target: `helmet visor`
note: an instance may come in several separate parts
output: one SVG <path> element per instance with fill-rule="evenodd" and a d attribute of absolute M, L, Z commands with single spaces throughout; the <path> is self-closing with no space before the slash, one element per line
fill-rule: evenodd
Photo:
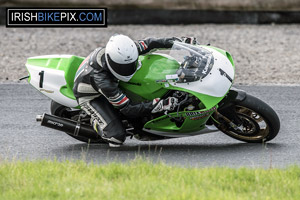
<path fill-rule="evenodd" d="M 116 73 L 122 76 L 129 76 L 135 73 L 135 72 L 137 68 L 137 64 L 138 60 L 135 60 L 134 62 L 126 64 L 121 64 L 114 62 L 110 57 L 108 53 L 107 55 L 107 59 L 109 63 L 108 63 L 110 66 L 114 71 Z"/>

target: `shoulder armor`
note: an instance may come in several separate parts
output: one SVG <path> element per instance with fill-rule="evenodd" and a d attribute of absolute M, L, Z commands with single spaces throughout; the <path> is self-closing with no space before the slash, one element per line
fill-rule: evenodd
<path fill-rule="evenodd" d="M 104 53 L 105 53 L 105 49 L 101 47 L 100 47 L 96 49 L 91 53 L 91 55 L 89 59 L 89 66 L 90 66 L 95 69 L 101 69 L 103 67 L 101 62 L 101 58 Z"/>

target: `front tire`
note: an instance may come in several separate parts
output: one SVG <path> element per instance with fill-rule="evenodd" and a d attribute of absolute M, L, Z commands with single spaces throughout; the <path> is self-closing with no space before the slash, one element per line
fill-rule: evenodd
<path fill-rule="evenodd" d="M 52 100 L 50 110 L 51 114 L 56 116 L 70 119 L 75 120 L 77 120 L 79 115 L 79 110 L 78 113 L 77 113 L 71 110 L 71 108 L 69 108 L 58 103 Z M 87 143 L 107 143 L 100 138 L 98 139 L 89 138 L 81 136 L 77 136 L 71 135 L 73 134 L 65 133 L 72 137 L 80 141 Z"/>
<path fill-rule="evenodd" d="M 243 101 L 234 102 L 234 104 L 225 109 L 220 108 L 219 115 L 217 111 L 213 116 L 215 120 L 214 122 L 216 127 L 224 133 L 231 137 L 241 141 L 252 143 L 261 143 L 269 141 L 276 137 L 280 129 L 280 121 L 275 111 L 267 104 L 261 100 L 251 95 L 247 95 Z"/>

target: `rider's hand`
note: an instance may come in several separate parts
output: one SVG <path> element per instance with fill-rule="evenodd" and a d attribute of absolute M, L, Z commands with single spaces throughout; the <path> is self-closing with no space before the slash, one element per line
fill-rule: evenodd
<path fill-rule="evenodd" d="M 195 45 L 198 44 L 197 39 L 194 37 L 182 37 L 181 40 L 182 38 L 182 42 L 189 44 Z"/>
<path fill-rule="evenodd" d="M 172 46 L 176 40 L 177 41 L 182 42 L 182 40 L 180 38 L 176 37 L 172 37 L 170 38 L 166 38 L 165 41 L 165 45 L 171 47 L 172 47 Z"/>
<path fill-rule="evenodd" d="M 169 97 L 166 99 L 161 100 L 158 98 L 154 99 L 153 101 L 153 105 L 155 105 L 154 109 L 150 112 L 152 113 L 155 113 L 165 111 L 170 111 L 175 110 L 173 109 L 177 106 L 178 100 L 178 99 L 174 97 Z"/>

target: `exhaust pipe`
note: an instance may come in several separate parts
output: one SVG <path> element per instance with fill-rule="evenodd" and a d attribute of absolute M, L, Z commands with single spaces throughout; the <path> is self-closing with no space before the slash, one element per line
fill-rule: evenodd
<path fill-rule="evenodd" d="M 59 117 L 58 116 L 50 115 L 45 113 L 42 115 L 37 115 L 36 120 L 39 122 L 41 122 L 41 126 L 43 126 L 61 131 L 62 131 L 74 136 L 79 136 L 88 138 L 93 139 L 100 139 L 100 136 L 94 131 L 92 127 L 84 124 L 79 123 L 76 121 Z"/>

